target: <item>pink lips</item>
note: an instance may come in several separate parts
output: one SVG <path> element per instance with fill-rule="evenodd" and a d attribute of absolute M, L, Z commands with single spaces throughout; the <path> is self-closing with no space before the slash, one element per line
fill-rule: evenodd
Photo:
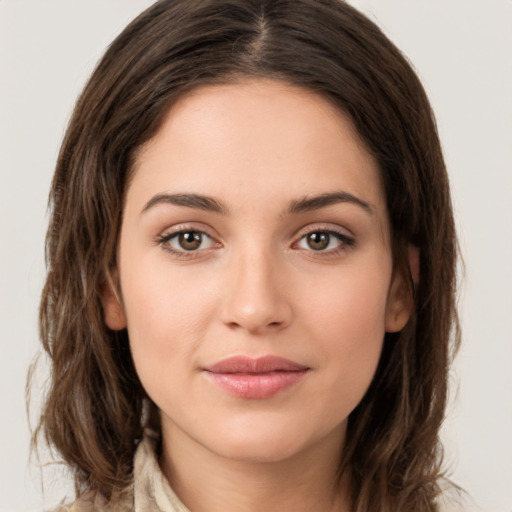
<path fill-rule="evenodd" d="M 271 397 L 297 383 L 309 371 L 307 367 L 283 358 L 274 356 L 266 356 L 254 359 L 246 356 L 236 356 L 221 361 L 204 369 L 207 377 L 211 381 L 225 391 L 234 396 L 243 398 L 260 399 Z"/>

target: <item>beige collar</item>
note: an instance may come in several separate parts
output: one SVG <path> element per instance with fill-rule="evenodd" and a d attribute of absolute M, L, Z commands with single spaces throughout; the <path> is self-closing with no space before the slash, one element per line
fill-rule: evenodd
<path fill-rule="evenodd" d="M 134 502 L 135 512 L 191 512 L 183 504 L 171 488 L 167 480 L 160 469 L 157 458 L 155 448 L 156 437 L 150 432 L 146 431 L 143 439 L 136 450 L 134 462 Z"/>

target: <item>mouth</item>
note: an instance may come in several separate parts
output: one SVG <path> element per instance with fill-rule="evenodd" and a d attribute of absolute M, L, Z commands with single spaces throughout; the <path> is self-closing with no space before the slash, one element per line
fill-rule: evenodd
<path fill-rule="evenodd" d="M 262 399 L 271 397 L 298 383 L 308 371 L 308 367 L 287 359 L 275 356 L 266 356 L 258 358 L 252 358 L 244 356 L 236 356 L 218 362 L 211 366 L 204 368 L 205 375 L 212 383 L 232 396 L 250 399 Z"/>

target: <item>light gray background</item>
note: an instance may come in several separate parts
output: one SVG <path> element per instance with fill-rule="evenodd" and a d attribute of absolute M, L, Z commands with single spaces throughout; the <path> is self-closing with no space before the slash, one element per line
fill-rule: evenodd
<path fill-rule="evenodd" d="M 463 328 L 463 346 L 452 374 L 452 404 L 444 429 L 447 457 L 454 480 L 468 490 L 474 501 L 465 507 L 465 511 L 512 512 L 512 79 L 512 1 L 506 0 L 362 0 L 351 2 L 371 16 L 411 59 L 425 84 L 438 117 L 439 127 L 452 183 L 455 207 L 466 272 L 460 303 Z M 54 485 L 46 478 L 45 499 L 41 496 L 39 467 L 28 465 L 29 432 L 25 415 L 24 390 L 26 371 L 38 348 L 37 321 L 38 299 L 44 276 L 43 245 L 47 193 L 60 141 L 76 97 L 102 51 L 131 18 L 152 2 L 145 0 L 1 0 L 0 5 L 0 426 L 0 508 L 2 512 L 40 510 L 53 504 L 72 487 L 60 476 Z M 42 387 L 45 377 L 44 367 L 37 380 Z"/>

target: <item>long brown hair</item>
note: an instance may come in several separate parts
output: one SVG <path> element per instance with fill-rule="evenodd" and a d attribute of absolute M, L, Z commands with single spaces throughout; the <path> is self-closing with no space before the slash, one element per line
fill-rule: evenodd
<path fill-rule="evenodd" d="M 109 498 L 131 483 L 133 455 L 143 430 L 143 403 L 148 400 L 136 374 L 130 354 L 128 332 L 108 330 L 102 317 L 101 294 L 116 261 L 116 243 L 122 215 L 123 201 L 137 149 L 156 133 L 168 108 L 187 91 L 204 84 L 235 82 L 244 77 L 267 77 L 304 87 L 330 100 L 352 119 L 362 139 L 379 162 L 391 224 L 395 266 L 406 273 L 410 245 L 421 251 L 419 279 L 413 291 L 415 311 L 407 326 L 400 333 L 386 334 L 381 361 L 369 390 L 349 419 L 347 440 L 339 470 L 349 472 L 354 511 L 436 511 L 442 460 L 439 431 L 446 407 L 448 366 L 458 342 L 458 325 L 455 304 L 456 241 L 447 174 L 430 105 L 419 81 L 408 62 L 373 22 L 340 0 L 160 0 L 134 20 L 111 44 L 78 100 L 63 142 L 50 194 L 51 215 L 46 248 L 48 272 L 40 307 L 40 338 L 53 366 L 51 384 L 34 440 L 43 435 L 73 470 L 78 493 L 91 488 Z"/>

